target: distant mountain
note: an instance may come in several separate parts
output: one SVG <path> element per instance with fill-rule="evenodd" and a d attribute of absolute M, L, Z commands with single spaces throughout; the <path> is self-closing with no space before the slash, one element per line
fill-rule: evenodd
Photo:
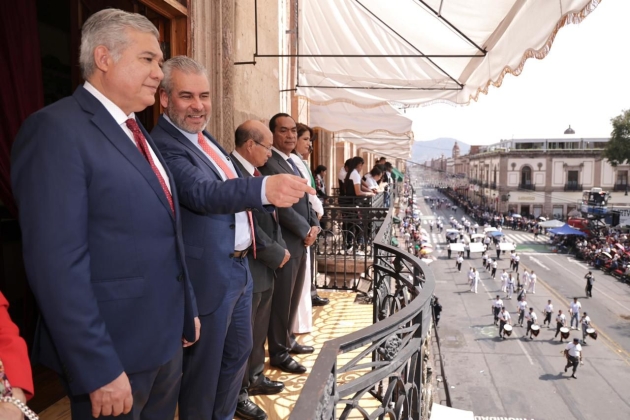
<path fill-rule="evenodd" d="M 456 141 L 460 149 L 460 157 L 468 153 L 470 149 L 470 145 L 451 138 L 439 138 L 431 141 L 416 141 L 412 147 L 412 159 L 414 162 L 421 163 L 435 158 L 439 158 L 442 154 L 447 158 L 452 157 L 452 150 Z"/>

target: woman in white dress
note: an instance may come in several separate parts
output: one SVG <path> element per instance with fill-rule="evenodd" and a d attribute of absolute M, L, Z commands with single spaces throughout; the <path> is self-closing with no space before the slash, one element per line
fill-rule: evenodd
<path fill-rule="evenodd" d="M 312 328 L 312 298 L 311 294 L 312 276 L 312 271 L 310 254 L 311 249 L 307 246 L 306 261 L 305 279 L 298 309 L 293 327 L 293 332 L 297 334 L 303 334 L 311 332 Z M 308 157 L 312 150 L 311 144 L 311 140 L 313 133 L 312 129 L 304 124 L 297 123 L 298 137 L 293 153 L 299 156 L 301 159 L 294 159 L 299 171 L 312 187 L 316 188 L 315 181 L 308 166 L 308 162 L 304 160 Z M 323 205 L 316 195 L 309 195 L 309 202 L 320 219 L 323 214 Z"/>

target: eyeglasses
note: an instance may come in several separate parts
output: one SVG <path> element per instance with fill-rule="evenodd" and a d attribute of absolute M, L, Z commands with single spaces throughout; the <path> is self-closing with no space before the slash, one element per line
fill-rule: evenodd
<path fill-rule="evenodd" d="M 272 150 L 272 146 L 266 146 L 263 144 L 252 139 L 253 142 L 258 145 L 264 148 L 269 152 L 273 151 Z"/>

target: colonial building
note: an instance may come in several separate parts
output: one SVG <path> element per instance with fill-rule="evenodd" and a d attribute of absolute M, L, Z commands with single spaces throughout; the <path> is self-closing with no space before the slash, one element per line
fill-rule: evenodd
<path fill-rule="evenodd" d="M 630 199 L 627 194 L 629 165 L 613 167 L 601 156 L 608 138 L 580 138 L 576 136 L 551 139 L 524 139 L 504 140 L 498 143 L 483 147 L 478 154 L 466 156 L 468 163 L 467 176 L 470 182 L 470 187 L 463 191 L 473 202 L 496 211 L 505 212 L 510 211 L 524 215 L 554 217 L 565 217 L 570 211 L 578 208 L 584 191 L 596 187 L 612 192 L 609 204 L 615 207 L 625 207 L 630 205 Z"/>

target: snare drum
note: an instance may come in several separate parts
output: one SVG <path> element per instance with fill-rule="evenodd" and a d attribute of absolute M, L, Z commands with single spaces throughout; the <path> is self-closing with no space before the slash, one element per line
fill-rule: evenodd
<path fill-rule="evenodd" d="M 503 328 L 504 328 L 504 334 L 508 336 L 511 336 L 512 330 L 512 326 L 508 324 L 505 324 Z"/>
<path fill-rule="evenodd" d="M 533 336 L 538 336 L 538 335 L 540 331 L 540 326 L 538 325 L 532 325 L 531 328 L 531 332 Z"/>
<path fill-rule="evenodd" d="M 594 328 L 587 328 L 586 330 L 586 334 L 588 335 L 595 340 L 596 340 L 598 335 Z"/>
<path fill-rule="evenodd" d="M 561 334 L 561 338 L 564 339 L 568 339 L 570 334 L 570 329 L 566 327 L 562 327 L 560 330 Z"/>

